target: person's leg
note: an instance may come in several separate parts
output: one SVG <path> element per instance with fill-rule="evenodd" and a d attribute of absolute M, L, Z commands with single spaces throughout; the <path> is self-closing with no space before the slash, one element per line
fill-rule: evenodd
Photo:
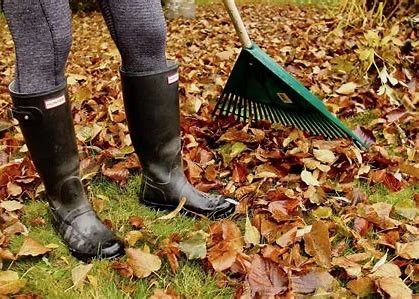
<path fill-rule="evenodd" d="M 122 57 L 122 69 L 128 72 L 139 72 L 156 70 L 166 67 L 166 62 L 165 52 L 166 46 L 166 25 L 161 5 L 159 0 L 121 0 L 117 1 L 107 0 L 99 0 L 101 10 L 112 37 Z"/>
<path fill-rule="evenodd" d="M 178 69 L 175 63 L 166 61 L 165 54 L 165 21 L 162 10 L 160 0 L 125 0 L 121 1 L 99 0 L 106 21 L 122 57 L 121 78 L 125 109 L 132 142 L 142 164 L 143 176 L 141 183 L 140 200 L 147 205 L 160 209 L 175 209 L 182 198 L 187 198 L 183 208 L 194 213 L 202 214 L 212 218 L 220 218 L 232 213 L 237 202 L 219 195 L 210 195 L 198 191 L 187 181 L 182 168 L 178 90 Z"/>
<path fill-rule="evenodd" d="M 64 0 L 57 1 L 19 0 L 4 0 L 3 7 L 6 18 L 15 44 L 16 62 L 15 78 L 13 87 L 15 92 L 26 93 L 34 93 L 49 90 L 60 85 L 65 81 L 64 74 L 64 70 L 71 44 L 71 13 L 68 6 L 68 1 Z"/>
<path fill-rule="evenodd" d="M 101 223 L 90 206 L 83 189 L 79 174 L 79 159 L 69 100 L 67 95 L 64 70 L 71 43 L 71 14 L 67 0 L 5 0 L 3 8 L 15 43 L 16 53 L 16 70 L 15 79 L 9 87 L 13 103 L 13 114 L 18 120 L 30 154 L 36 168 L 44 184 L 51 211 L 53 223 L 75 256 L 84 260 L 96 257 L 113 257 L 122 253 L 122 246 L 109 229 Z"/>

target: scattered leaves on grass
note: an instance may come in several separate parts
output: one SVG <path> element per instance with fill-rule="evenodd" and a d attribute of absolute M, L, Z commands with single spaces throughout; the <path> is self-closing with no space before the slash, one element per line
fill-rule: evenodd
<path fill-rule="evenodd" d="M 209 235 L 203 231 L 201 230 L 196 232 L 192 232 L 189 237 L 185 240 L 181 241 L 179 244 L 179 249 L 186 254 L 187 258 L 190 259 L 202 259 L 206 257 L 207 253 L 206 243 Z"/>
<path fill-rule="evenodd" d="M 89 273 L 93 267 L 93 264 L 89 264 L 85 265 L 81 264 L 83 265 L 79 265 L 72 269 L 71 274 L 73 285 L 72 287 L 77 288 L 81 287 L 83 284 Z"/>
<path fill-rule="evenodd" d="M 17 272 L 7 270 L 5 271 L 0 271 L 0 295 L 10 295 L 18 293 L 26 284 L 27 281 L 24 279 L 19 279 L 19 276 Z"/>
<path fill-rule="evenodd" d="M 148 250 L 130 249 L 129 263 L 115 262 L 111 266 L 124 277 L 151 275 L 162 261 L 167 262 L 174 273 L 181 268 L 182 259 L 202 259 L 203 269 L 223 277 L 221 285 L 240 286 L 236 294 L 262 296 L 330 295 L 349 296 L 349 291 L 358 296 L 369 296 L 378 292 L 387 296 L 409 295 L 407 288 L 418 282 L 417 249 L 417 154 L 416 71 L 411 63 L 417 55 L 410 45 L 417 35 L 408 19 L 393 18 L 375 26 L 375 17 L 347 27 L 355 20 L 340 13 L 333 14 L 315 7 L 245 4 L 240 7 L 246 24 L 258 24 L 251 29 L 252 40 L 322 99 L 326 106 L 370 145 L 369 150 L 356 148 L 348 139 L 331 140 L 280 124 L 263 121 L 241 123 L 231 117 L 212 117 L 213 105 L 225 84 L 239 50 L 233 28 L 221 4 L 197 7 L 197 19 L 178 19 L 168 22 L 169 35 L 167 51 L 169 58 L 179 60 L 182 149 L 187 177 L 198 189 L 207 192 L 215 191 L 241 200 L 234 221 L 243 215 L 247 218 L 243 225 L 228 221 L 214 221 L 208 231 L 188 232 L 183 236 L 174 234 L 163 240 L 148 231 L 143 219 L 133 215 L 126 220 L 125 241 L 131 248 L 150 233 L 157 251 L 153 256 Z M 80 155 L 83 180 L 86 185 L 98 174 L 112 181 L 124 186 L 130 174 L 138 172 L 141 166 L 134 152 L 126 121 L 119 80 L 115 80 L 120 63 L 117 50 L 111 42 L 101 14 L 74 15 L 74 47 L 68 65 L 68 82 Z M 29 233 L 20 218 L 25 211 L 26 198 L 37 199 L 45 192 L 18 127 L 7 112 L 11 106 L 7 86 L 13 66 L 13 55 L 1 55 L 0 83 L 0 256 L 5 264 L 15 256 L 7 249 L 15 235 Z M 5 33 L 4 19 L 0 19 L 0 53 L 13 53 L 10 34 Z M 107 211 L 113 198 L 98 196 L 92 203 L 98 212 Z M 204 43 L 211 41 L 212 46 L 197 47 L 191 37 Z M 155 297 L 176 296 L 168 292 L 156 290 Z M 45 219 L 29 221 L 30 227 L 45 224 Z M 42 254 L 43 250 L 30 248 L 26 253 Z M 127 294 L 135 292 L 131 283 L 125 287 Z M 153 264 L 141 265 L 145 255 Z M 177 211 L 164 217 L 170 221 Z M 337 279 L 345 287 L 335 288 Z M 93 52 L 99 46 L 107 51 Z M 93 287 L 96 280 L 87 276 Z M 282 269 L 291 283 L 286 283 Z"/>

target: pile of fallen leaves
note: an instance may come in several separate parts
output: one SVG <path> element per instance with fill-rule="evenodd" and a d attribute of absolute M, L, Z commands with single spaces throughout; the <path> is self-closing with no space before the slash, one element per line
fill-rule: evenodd
<path fill-rule="evenodd" d="M 240 50 L 240 46 L 227 15 L 221 6 L 212 6 L 198 9 L 196 20 L 180 19 L 168 22 L 168 56 L 180 62 L 183 154 L 186 176 L 201 191 L 217 191 L 240 201 L 235 218 L 212 223 L 208 231 L 194 231 L 185 237 L 175 234 L 154 248 L 134 248 L 141 235 L 141 224 L 125 237 L 128 259 L 114 262 L 113 267 L 124 277 L 146 277 L 159 270 L 164 259 L 176 273 L 181 258 L 200 259 L 205 270 L 217 275 L 220 286 L 235 286 L 237 298 L 269 298 L 298 295 L 333 296 L 337 298 L 363 296 L 378 293 L 391 298 L 410 298 L 419 278 L 419 219 L 417 215 L 418 193 L 397 203 L 370 202 L 367 194 L 361 186 L 383 186 L 392 192 L 415 187 L 419 176 L 418 158 L 417 69 L 414 63 L 418 56 L 417 47 L 412 47 L 416 38 L 415 31 L 407 17 L 380 27 L 339 27 L 342 17 L 311 7 L 295 7 L 247 5 L 240 8 L 251 36 L 256 43 L 313 91 L 324 99 L 328 108 L 344 120 L 367 112 L 373 118 L 356 128 L 374 143 L 368 150 L 360 150 L 347 140 L 326 140 L 320 136 L 310 136 L 299 130 L 261 121 L 245 124 L 228 117 L 213 119 L 211 112 Z M 124 186 L 131 173 L 138 171 L 141 167 L 134 153 L 125 119 L 118 77 L 119 55 L 99 14 L 74 16 L 74 41 L 67 72 L 77 138 L 81 155 L 82 179 L 87 183 L 99 173 Z M 24 198 L 37 198 L 44 189 L 30 159 L 19 128 L 7 112 L 11 105 L 6 89 L 13 73 L 13 45 L 9 35 L 3 33 L 0 37 L 0 210 L 0 259 L 14 260 L 23 254 L 12 254 L 7 248 L 13 235 L 27 233 L 27 228 L 19 221 Z M 12 273 L 3 272 L 0 276 L 0 294 L 17 293 L 22 281 Z M 1 293 L 2 285 L 6 285 L 14 280 L 18 286 Z M 245 217 L 244 230 L 233 221 Z M 156 289 L 155 298 L 162 298 L 164 292 Z M 5 22 L 1 20 L 1 33 L 6 31 Z M 177 295 L 169 290 L 166 295 L 174 299 Z"/>

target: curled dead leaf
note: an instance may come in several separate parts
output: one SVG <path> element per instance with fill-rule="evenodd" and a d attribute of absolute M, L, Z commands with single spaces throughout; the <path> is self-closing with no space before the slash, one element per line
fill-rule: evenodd
<path fill-rule="evenodd" d="M 129 248 L 125 251 L 128 257 L 128 265 L 132 268 L 134 276 L 141 278 L 148 277 L 150 274 L 159 270 L 161 266 L 161 261 L 159 257 L 144 250 L 140 249 Z"/>

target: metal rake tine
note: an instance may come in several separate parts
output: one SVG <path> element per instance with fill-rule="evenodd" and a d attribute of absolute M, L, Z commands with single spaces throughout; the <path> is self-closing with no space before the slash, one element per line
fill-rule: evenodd
<path fill-rule="evenodd" d="M 330 129 L 335 137 L 336 138 L 340 138 L 342 137 L 340 132 L 336 129 L 334 123 L 327 120 L 323 120 L 327 125 Z"/>

